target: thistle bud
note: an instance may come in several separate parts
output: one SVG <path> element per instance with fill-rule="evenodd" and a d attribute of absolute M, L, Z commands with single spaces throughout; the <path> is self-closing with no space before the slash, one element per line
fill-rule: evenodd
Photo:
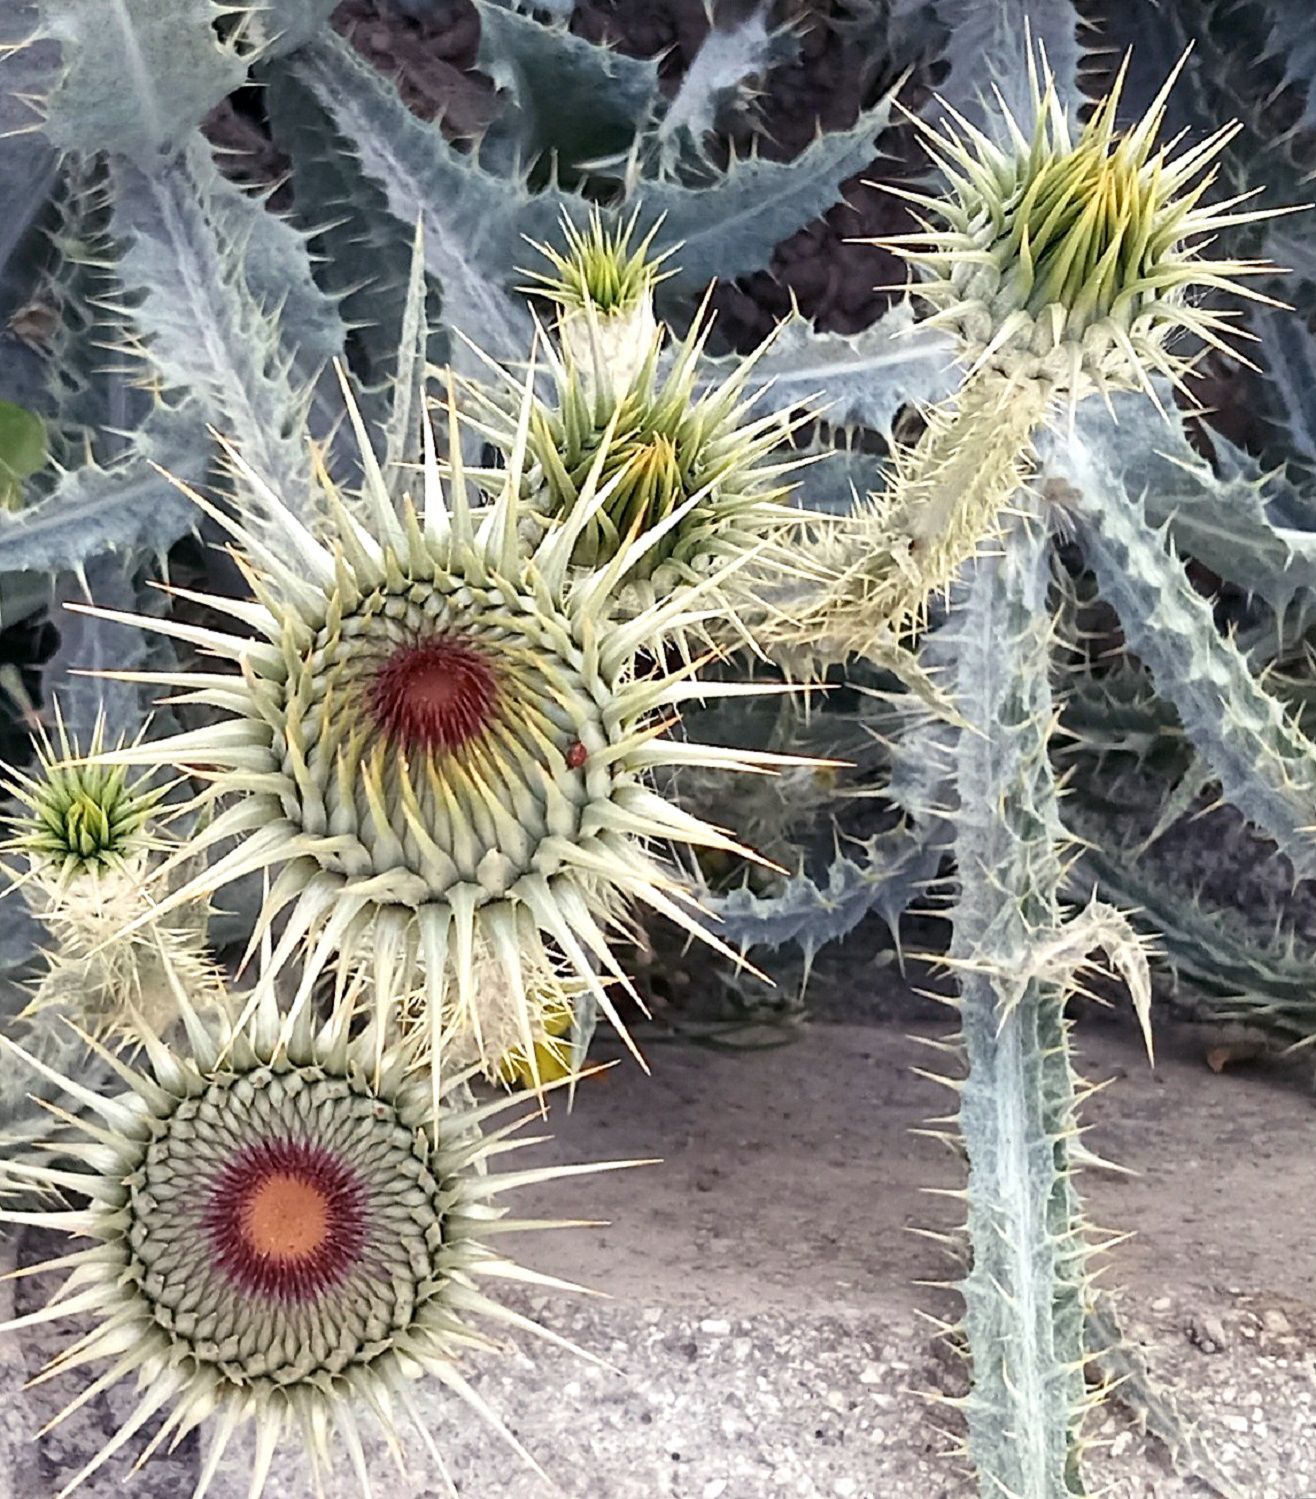
<path fill-rule="evenodd" d="M 1111 92 L 1074 136 L 1049 72 L 1033 73 L 1035 121 L 1029 138 L 1002 103 L 1007 140 L 999 145 L 950 109 L 951 124 L 938 128 L 915 122 L 949 189 L 941 195 L 901 192 L 925 214 L 921 231 L 884 242 L 924 274 L 913 290 L 934 309 L 924 323 L 947 328 L 958 337 L 971 373 L 990 369 L 1012 380 L 1029 380 L 1072 403 L 1095 390 L 1151 388 L 1150 375 L 1160 373 L 1178 384 L 1194 360 L 1170 352 L 1181 332 L 1227 350 L 1228 314 L 1191 304 L 1189 291 L 1206 287 L 1269 300 L 1239 285 L 1239 278 L 1265 272 L 1265 262 L 1204 259 L 1204 238 L 1221 229 L 1272 216 L 1274 211 L 1231 212 L 1246 194 L 1209 206 L 1200 202 L 1217 175 L 1211 165 L 1240 126 L 1226 125 L 1196 145 L 1172 154 L 1174 143 L 1156 144 L 1175 70 L 1142 117 L 1124 133 L 1116 130 L 1116 118 L 1127 62 Z"/>
<path fill-rule="evenodd" d="M 659 334 L 652 289 L 666 274 L 659 268 L 672 249 L 651 258 L 649 251 L 660 224 L 656 222 L 632 251 L 630 241 L 636 227 L 638 210 L 621 229 L 607 229 L 595 208 L 584 231 L 577 229 L 564 214 L 561 225 L 567 248 L 565 254 L 543 244 L 530 242 L 552 264 L 555 274 L 527 271 L 537 285 L 523 289 L 556 303 L 558 335 L 565 358 L 585 374 L 587 381 L 605 391 L 621 393 L 630 387 L 647 360 Z"/>

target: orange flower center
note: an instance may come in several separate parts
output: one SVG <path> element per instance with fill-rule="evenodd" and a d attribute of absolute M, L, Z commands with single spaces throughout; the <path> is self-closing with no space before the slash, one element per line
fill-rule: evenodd
<path fill-rule="evenodd" d="M 265 1178 L 251 1194 L 244 1206 L 242 1226 L 243 1235 L 254 1252 L 281 1262 L 294 1261 L 316 1253 L 326 1242 L 330 1229 L 330 1206 L 327 1196 L 319 1186 L 303 1177 L 278 1171 Z"/>

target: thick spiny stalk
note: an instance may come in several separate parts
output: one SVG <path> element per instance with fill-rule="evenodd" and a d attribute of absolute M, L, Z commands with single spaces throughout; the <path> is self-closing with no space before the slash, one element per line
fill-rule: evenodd
<path fill-rule="evenodd" d="M 928 599 L 947 590 L 980 541 L 1000 529 L 1004 513 L 1032 470 L 1034 437 L 1046 414 L 1048 395 L 1037 383 L 1018 383 L 988 371 L 969 381 L 950 401 L 927 412 L 925 430 L 913 448 L 897 453 L 887 484 L 830 536 L 822 537 L 818 560 L 828 575 L 826 583 L 805 585 L 763 629 L 783 664 L 795 669 L 797 661 L 823 666 L 862 653 L 889 667 L 894 641 L 921 622 Z"/>
<path fill-rule="evenodd" d="M 1053 709 L 1049 681 L 1048 546 L 1043 527 L 1031 518 L 1014 526 L 1000 559 L 979 558 L 968 589 L 955 703 L 972 730 L 959 736 L 956 760 L 959 805 L 955 851 L 962 891 L 954 915 L 953 961 L 962 966 L 960 1005 L 968 1075 L 962 1086 L 959 1122 L 969 1160 L 968 1225 L 973 1267 L 961 1285 L 974 1382 L 966 1404 L 970 1453 L 978 1469 L 983 1498 L 1056 1499 L 1085 1492 L 1079 1468 L 1079 1426 L 1084 1409 L 1083 1348 L 1085 1249 L 1082 1220 L 1069 1160 L 1077 1088 L 1069 1057 L 1062 985 L 1042 978 L 1019 989 L 1009 979 L 1028 968 L 1037 945 L 1059 923 L 1060 828 L 1047 741 Z"/>

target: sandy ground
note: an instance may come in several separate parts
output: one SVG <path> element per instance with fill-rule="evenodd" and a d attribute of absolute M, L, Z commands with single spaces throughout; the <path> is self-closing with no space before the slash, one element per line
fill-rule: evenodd
<path fill-rule="evenodd" d="M 962 1367 L 920 1313 L 953 1314 L 953 1296 L 918 1284 L 946 1275 L 939 1250 L 911 1229 L 948 1225 L 948 1201 L 923 1189 L 957 1185 L 955 1156 L 909 1128 L 942 1106 L 939 1089 L 910 1071 L 929 1057 L 900 1024 L 812 1024 L 792 1046 L 736 1055 L 671 1044 L 650 1047 L 651 1077 L 628 1062 L 582 1085 L 574 1113 L 554 1109 L 552 1142 L 529 1148 L 517 1162 L 662 1157 L 663 1163 L 524 1191 L 525 1214 L 606 1218 L 612 1226 L 528 1235 L 518 1245 L 523 1262 L 605 1292 L 605 1300 L 510 1287 L 507 1299 L 610 1366 L 606 1369 L 517 1334 L 505 1354 L 472 1361 L 475 1386 L 553 1476 L 550 1488 L 443 1391 L 426 1389 L 424 1404 L 463 1499 L 615 1499 L 755 1499 L 769 1495 L 957 1499 L 974 1490 L 944 1453 L 956 1443 L 954 1413 L 926 1398 L 962 1389 Z M 1095 1012 L 1079 1026 L 1087 1073 L 1116 1081 L 1089 1104 L 1092 1148 L 1140 1174 L 1086 1173 L 1085 1184 L 1095 1222 L 1137 1234 L 1112 1256 L 1106 1283 L 1122 1289 L 1123 1318 L 1158 1379 L 1191 1411 L 1221 1467 L 1246 1499 L 1316 1499 L 1316 1248 L 1310 1204 L 1316 1199 L 1313 1100 L 1298 1081 L 1275 1072 L 1209 1071 L 1198 1032 L 1161 1028 L 1158 1068 L 1150 1072 L 1124 1019 Z M 100 1397 L 36 1447 L 24 1440 L 81 1387 L 65 1377 L 21 1394 L 18 1386 L 62 1340 L 46 1329 L 0 1342 L 0 1490 L 37 1499 L 56 1492 L 131 1406 L 127 1389 Z M 1213 1491 L 1172 1473 L 1164 1451 L 1114 1406 L 1093 1418 L 1092 1478 L 1118 1499 L 1168 1499 Z M 201 1452 L 192 1440 L 136 1477 L 137 1493 L 172 1496 L 194 1483 Z M 382 1443 L 368 1443 L 383 1493 L 413 1499 L 444 1492 L 410 1441 L 407 1479 L 389 1472 Z M 246 1493 L 247 1451 L 241 1447 L 222 1468 L 215 1493 L 226 1499 Z M 307 1491 L 293 1454 L 278 1461 L 269 1493 L 292 1498 Z M 89 1497 L 116 1492 L 130 1461 L 115 1459 L 84 1488 Z M 25 1280 L 2 1287 L 21 1310 L 35 1304 L 36 1284 Z M 40 1251 L 30 1236 L 8 1251 L 26 1263 Z M 356 1492 L 346 1459 L 334 1493 Z"/>

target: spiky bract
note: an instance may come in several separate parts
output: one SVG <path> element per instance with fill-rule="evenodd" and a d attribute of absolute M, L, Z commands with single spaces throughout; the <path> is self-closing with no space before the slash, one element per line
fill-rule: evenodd
<path fill-rule="evenodd" d="M 711 325 L 701 314 L 688 335 L 667 356 L 663 330 L 653 337 L 630 383 L 615 388 L 567 345 L 546 355 L 554 390 L 550 400 L 537 399 L 531 411 L 523 479 L 528 535 L 533 542 L 565 523 L 577 533 L 570 562 L 584 571 L 612 564 L 638 536 L 654 530 L 654 541 L 624 569 L 618 603 L 623 614 L 635 615 L 672 594 L 707 584 L 713 573 L 724 577 L 710 603 L 707 634 L 735 639 L 739 609 L 771 576 L 791 574 L 799 565 L 786 544 L 802 514 L 785 503 L 799 459 L 786 440 L 805 418 L 783 410 L 755 416 L 759 392 L 748 389 L 754 366 L 772 340 L 766 341 L 717 386 L 701 390 L 698 370 Z M 494 387 L 470 386 L 472 420 L 505 456 L 517 441 L 517 381 L 494 367 Z M 609 491 L 605 504 L 595 504 L 587 485 L 598 464 Z"/>
<path fill-rule="evenodd" d="M 754 631 L 776 663 L 802 680 L 821 676 L 829 664 L 864 654 L 899 675 L 920 697 L 943 708 L 946 702 L 905 647 L 906 638 L 923 625 L 929 601 L 946 593 L 963 563 L 985 538 L 998 533 L 1002 518 L 1032 470 L 1032 433 L 1044 417 L 1049 396 L 1033 382 L 1016 383 L 987 370 L 971 379 L 953 401 L 924 412 L 925 429 L 913 447 L 894 446 L 887 484 L 822 534 L 811 538 L 810 553 L 823 580 L 765 597 L 764 618 L 753 620 Z"/>
<path fill-rule="evenodd" d="M 486 1008 L 509 1006 L 516 1033 L 529 1048 L 536 1039 L 526 974 L 550 973 L 557 962 L 588 986 L 618 1025 L 609 981 L 628 987 L 607 934 L 634 900 L 711 939 L 647 848 L 652 839 L 737 848 L 728 838 L 656 796 L 646 780 L 652 766 L 695 762 L 748 770 L 771 757 L 671 742 L 658 715 L 687 698 L 746 690 L 698 684 L 652 660 L 636 675 L 637 651 L 688 623 L 699 600 L 675 596 L 620 624 L 609 619 L 617 583 L 663 542 L 660 527 L 639 533 L 598 571 L 572 565 L 583 534 L 612 502 L 624 475 L 604 482 L 605 448 L 582 480 L 575 509 L 528 550 L 522 537 L 531 521 L 521 482 L 533 405 L 531 372 L 500 493 L 479 517 L 469 509 L 455 414 L 449 402 L 451 494 L 446 498 L 429 430 L 421 500 L 394 506 L 354 406 L 349 407 L 362 446 L 365 488 L 350 507 L 325 478 L 326 537 L 313 537 L 235 454 L 233 460 L 279 522 L 290 565 L 242 523 L 223 516 L 257 600 L 206 599 L 250 632 L 231 635 L 155 618 L 135 622 L 194 643 L 240 668 L 234 673 L 158 673 L 144 677 L 227 714 L 223 722 L 116 752 L 112 762 L 188 767 L 212 782 L 201 798 L 224 808 L 189 844 L 188 857 L 229 839 L 237 845 L 162 901 L 168 907 L 209 893 L 249 872 L 281 865 L 252 938 L 254 946 L 279 912 L 288 915 L 264 982 L 302 951 L 302 981 L 290 1005 L 295 1015 L 330 962 L 344 981 L 366 964 L 380 1007 L 423 988 L 435 1051 L 463 1030 L 490 1061 L 483 1036 L 506 1036 L 506 1017 Z M 485 956 L 501 971 L 501 983 L 476 984 Z"/>
<path fill-rule="evenodd" d="M 994 368 L 1009 376 L 1038 380 L 1072 402 L 1095 388 L 1151 388 L 1150 376 L 1159 372 L 1178 382 L 1193 360 L 1171 353 L 1170 343 L 1184 331 L 1222 348 L 1230 314 L 1189 302 L 1194 287 L 1245 293 L 1239 278 L 1264 272 L 1263 262 L 1203 259 L 1204 240 L 1222 228 L 1270 216 L 1272 211 L 1232 212 L 1247 194 L 1208 206 L 1200 202 L 1216 176 L 1211 164 L 1240 126 L 1228 124 L 1179 154 L 1157 140 L 1176 69 L 1140 119 L 1122 134 L 1115 126 L 1127 61 L 1110 92 L 1075 134 L 1047 71 L 1031 73 L 1036 113 L 1030 138 L 999 102 L 1009 139 L 999 145 L 949 108 L 952 123 L 938 128 L 915 122 L 950 191 L 942 195 L 903 192 L 926 216 L 922 231 L 885 242 L 924 274 L 913 290 L 934 308 L 927 321 L 956 333 L 971 369 Z"/>
<path fill-rule="evenodd" d="M 674 253 L 675 246 L 652 258 L 649 253 L 661 221 L 655 223 L 632 250 L 630 243 L 638 222 L 638 208 L 624 225 L 606 226 L 598 208 L 593 208 L 586 229 L 576 227 L 564 210 L 561 223 L 566 252 L 532 240 L 533 245 L 553 266 L 554 274 L 528 270 L 535 285 L 525 290 L 547 298 L 565 311 L 582 310 L 591 305 L 604 318 L 633 311 L 651 297 L 655 284 L 671 273 L 660 270 L 662 261 Z"/>
<path fill-rule="evenodd" d="M 66 1317 L 93 1324 L 52 1361 L 50 1375 L 108 1358 L 110 1366 L 56 1421 L 117 1380 L 136 1379 L 138 1402 L 117 1431 L 64 1486 L 67 1494 L 161 1415 L 141 1459 L 213 1418 L 213 1431 L 195 1499 L 205 1492 L 237 1427 L 256 1426 L 250 1495 L 260 1495 L 277 1445 L 291 1429 L 323 1493 L 334 1434 L 342 1438 L 364 1494 L 370 1491 L 357 1423 L 360 1407 L 374 1411 L 400 1464 L 397 1422 L 409 1417 L 433 1456 L 448 1493 L 455 1493 L 409 1386 L 418 1376 L 434 1375 L 517 1445 L 464 1380 L 453 1360 L 467 1350 L 490 1346 L 469 1319 L 487 1317 L 561 1340 L 483 1295 L 474 1282 L 484 1274 L 538 1280 L 484 1246 L 484 1236 L 515 1229 L 496 1199 L 508 1188 L 596 1167 L 549 1168 L 499 1176 L 486 1168 L 507 1128 L 485 1139 L 481 1123 L 509 1102 L 474 1107 L 459 1076 L 444 1081 L 434 1113 L 430 1082 L 407 1045 L 378 1046 L 369 1028 L 354 1037 L 347 1012 L 318 1029 L 306 1011 L 288 1031 L 271 1001 L 236 1031 L 205 1026 L 179 990 L 188 1048 L 176 1053 L 148 1031 L 141 1035 L 149 1065 L 140 1070 L 100 1053 L 127 1087 L 105 1097 L 3 1041 L 0 1047 L 58 1084 L 84 1114 L 56 1144 L 73 1171 L 10 1158 L 0 1170 L 10 1183 L 76 1193 L 86 1206 L 35 1212 L 0 1210 L 0 1221 L 34 1224 L 94 1242 L 49 1264 L 70 1272 L 45 1309 L 12 1320 L 5 1331 Z"/>
<path fill-rule="evenodd" d="M 584 372 L 585 384 L 612 392 L 624 391 L 642 368 L 658 330 L 652 289 L 668 274 L 659 268 L 675 246 L 650 259 L 650 248 L 661 223 L 655 223 L 633 250 L 630 243 L 638 221 L 638 207 L 624 225 L 606 226 L 598 208 L 593 208 L 586 229 L 577 229 L 564 210 L 561 221 L 566 253 L 534 241 L 529 242 L 551 263 L 554 273 L 526 272 L 536 284 L 521 289 L 557 304 L 556 328 L 563 347 Z"/>

